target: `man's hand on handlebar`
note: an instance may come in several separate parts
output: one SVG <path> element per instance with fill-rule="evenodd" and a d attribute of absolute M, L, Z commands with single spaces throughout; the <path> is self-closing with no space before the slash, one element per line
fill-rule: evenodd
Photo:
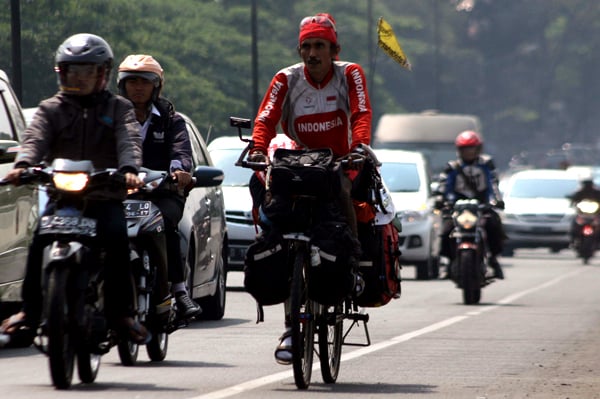
<path fill-rule="evenodd" d="M 15 168 L 10 171 L 6 175 L 3 180 L 4 182 L 16 185 L 19 185 L 20 181 L 20 175 L 27 169 L 23 168 Z"/>
<path fill-rule="evenodd" d="M 248 155 L 247 161 L 253 163 L 262 163 L 266 164 L 270 161 L 269 160 L 267 156 L 264 152 L 260 151 L 254 151 Z"/>
<path fill-rule="evenodd" d="M 128 188 L 135 188 L 140 187 L 144 185 L 143 181 L 135 174 L 133 173 L 128 172 L 126 173 L 125 174 L 125 178 L 126 184 Z"/>
<path fill-rule="evenodd" d="M 171 175 L 174 181 L 178 182 L 177 183 L 178 188 L 183 189 L 187 187 L 192 181 L 192 175 L 188 172 L 181 170 L 175 170 Z"/>

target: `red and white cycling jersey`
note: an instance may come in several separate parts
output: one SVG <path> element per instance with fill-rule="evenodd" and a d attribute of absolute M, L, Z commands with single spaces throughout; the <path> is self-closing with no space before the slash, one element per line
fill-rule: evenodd
<path fill-rule="evenodd" d="M 346 62 L 336 61 L 332 65 L 332 71 L 322 83 L 314 83 L 305 70 L 304 62 L 280 70 L 274 77 L 260 107 L 254 124 L 253 137 L 255 148 L 266 153 L 270 142 L 276 135 L 277 125 L 280 120 L 284 132 L 300 146 L 308 148 L 331 148 L 335 156 L 343 156 L 359 144 L 370 144 L 372 113 L 363 70 L 358 64 Z"/>

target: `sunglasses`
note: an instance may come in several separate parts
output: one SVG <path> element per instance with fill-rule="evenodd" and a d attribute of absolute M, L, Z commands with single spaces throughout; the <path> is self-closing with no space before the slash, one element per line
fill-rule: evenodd
<path fill-rule="evenodd" d="M 324 16 L 318 15 L 315 16 L 309 16 L 302 19 L 299 26 L 301 28 L 308 24 L 314 23 L 327 27 L 331 28 L 337 33 L 335 25 L 332 20 Z"/>
<path fill-rule="evenodd" d="M 61 67 L 60 72 L 66 73 L 69 77 L 86 78 L 92 78 L 96 76 L 98 71 L 98 66 L 94 64 L 69 64 Z"/>

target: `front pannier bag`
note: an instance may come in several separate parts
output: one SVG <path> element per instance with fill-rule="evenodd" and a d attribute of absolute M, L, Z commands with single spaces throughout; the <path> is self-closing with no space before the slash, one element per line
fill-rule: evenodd
<path fill-rule="evenodd" d="M 259 305 L 265 306 L 278 304 L 284 302 L 290 294 L 291 272 L 287 258 L 287 248 L 280 234 L 274 231 L 270 231 L 259 236 L 255 242 L 248 247 L 246 254 L 244 268 L 244 286 L 247 292 L 251 294 Z"/>
<path fill-rule="evenodd" d="M 313 232 L 310 244 L 314 254 L 308 273 L 308 294 L 309 298 L 325 305 L 336 305 L 353 291 L 354 285 L 354 276 L 352 272 L 352 257 L 358 258 L 357 247 L 349 227 L 345 222 L 324 222 L 316 226 Z"/>

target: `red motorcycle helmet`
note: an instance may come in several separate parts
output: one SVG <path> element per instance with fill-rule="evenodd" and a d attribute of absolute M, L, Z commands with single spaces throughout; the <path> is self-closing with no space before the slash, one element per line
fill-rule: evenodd
<path fill-rule="evenodd" d="M 455 140 L 455 144 L 457 148 L 468 147 L 482 147 L 483 141 L 480 135 L 474 131 L 468 130 L 462 132 L 457 136 Z"/>

